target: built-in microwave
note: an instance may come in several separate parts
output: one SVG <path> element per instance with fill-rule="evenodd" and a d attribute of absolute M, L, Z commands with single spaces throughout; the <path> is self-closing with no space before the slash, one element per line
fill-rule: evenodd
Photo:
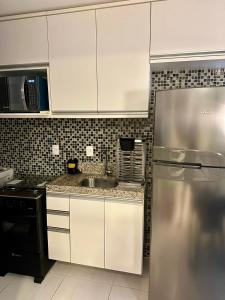
<path fill-rule="evenodd" d="M 40 75 L 29 75 L 27 76 L 21 75 L 11 76 L 4 76 L 0 77 L 0 113 L 38 113 L 42 111 L 48 111 L 49 109 L 48 92 L 47 79 Z"/>

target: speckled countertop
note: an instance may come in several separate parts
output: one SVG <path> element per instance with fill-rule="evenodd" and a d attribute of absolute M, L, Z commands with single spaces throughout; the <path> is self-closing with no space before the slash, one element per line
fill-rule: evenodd
<path fill-rule="evenodd" d="M 80 182 L 87 177 L 102 177 L 102 175 L 97 173 L 93 174 L 82 173 L 77 175 L 71 175 L 65 174 L 59 177 L 47 185 L 47 192 L 63 193 L 68 194 L 77 194 L 95 196 L 100 196 L 116 198 L 127 199 L 144 200 L 144 192 L 145 188 L 144 186 L 136 187 L 127 187 L 119 185 L 114 188 L 92 188 L 80 186 Z"/>

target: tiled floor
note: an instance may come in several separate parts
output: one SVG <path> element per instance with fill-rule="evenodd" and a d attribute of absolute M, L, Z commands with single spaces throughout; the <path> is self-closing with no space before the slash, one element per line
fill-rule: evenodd
<path fill-rule="evenodd" d="M 0 278 L 0 300 L 84 300 L 148 300 L 148 262 L 146 259 L 144 267 L 144 276 L 139 276 L 116 272 L 97 269 L 57 262 L 48 274 L 42 284 L 37 284 L 33 283 L 33 278 L 25 276 L 13 274 L 7 274 L 4 278 Z"/>

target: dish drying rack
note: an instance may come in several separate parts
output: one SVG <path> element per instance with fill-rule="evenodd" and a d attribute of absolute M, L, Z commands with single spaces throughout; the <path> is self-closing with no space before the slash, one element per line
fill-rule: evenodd
<path fill-rule="evenodd" d="M 127 138 L 128 142 L 131 146 L 129 151 L 129 144 L 127 148 L 125 139 L 118 139 L 117 146 L 117 177 L 122 184 L 131 186 L 131 185 L 135 186 L 144 184 L 145 180 L 146 153 L 146 147 L 145 142 L 139 139 L 135 139 L 135 140 L 131 142 L 131 139 Z M 126 150 L 122 150 L 123 147 Z M 125 147 L 122 146 L 125 145 Z"/>

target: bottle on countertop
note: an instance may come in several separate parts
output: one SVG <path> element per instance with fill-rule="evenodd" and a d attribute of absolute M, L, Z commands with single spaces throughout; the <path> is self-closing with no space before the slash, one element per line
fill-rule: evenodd
<path fill-rule="evenodd" d="M 73 174 L 71 175 L 79 174 L 80 172 L 79 168 L 78 167 L 78 159 L 76 158 L 74 159 L 69 159 L 67 162 L 67 170 L 68 174 Z"/>

